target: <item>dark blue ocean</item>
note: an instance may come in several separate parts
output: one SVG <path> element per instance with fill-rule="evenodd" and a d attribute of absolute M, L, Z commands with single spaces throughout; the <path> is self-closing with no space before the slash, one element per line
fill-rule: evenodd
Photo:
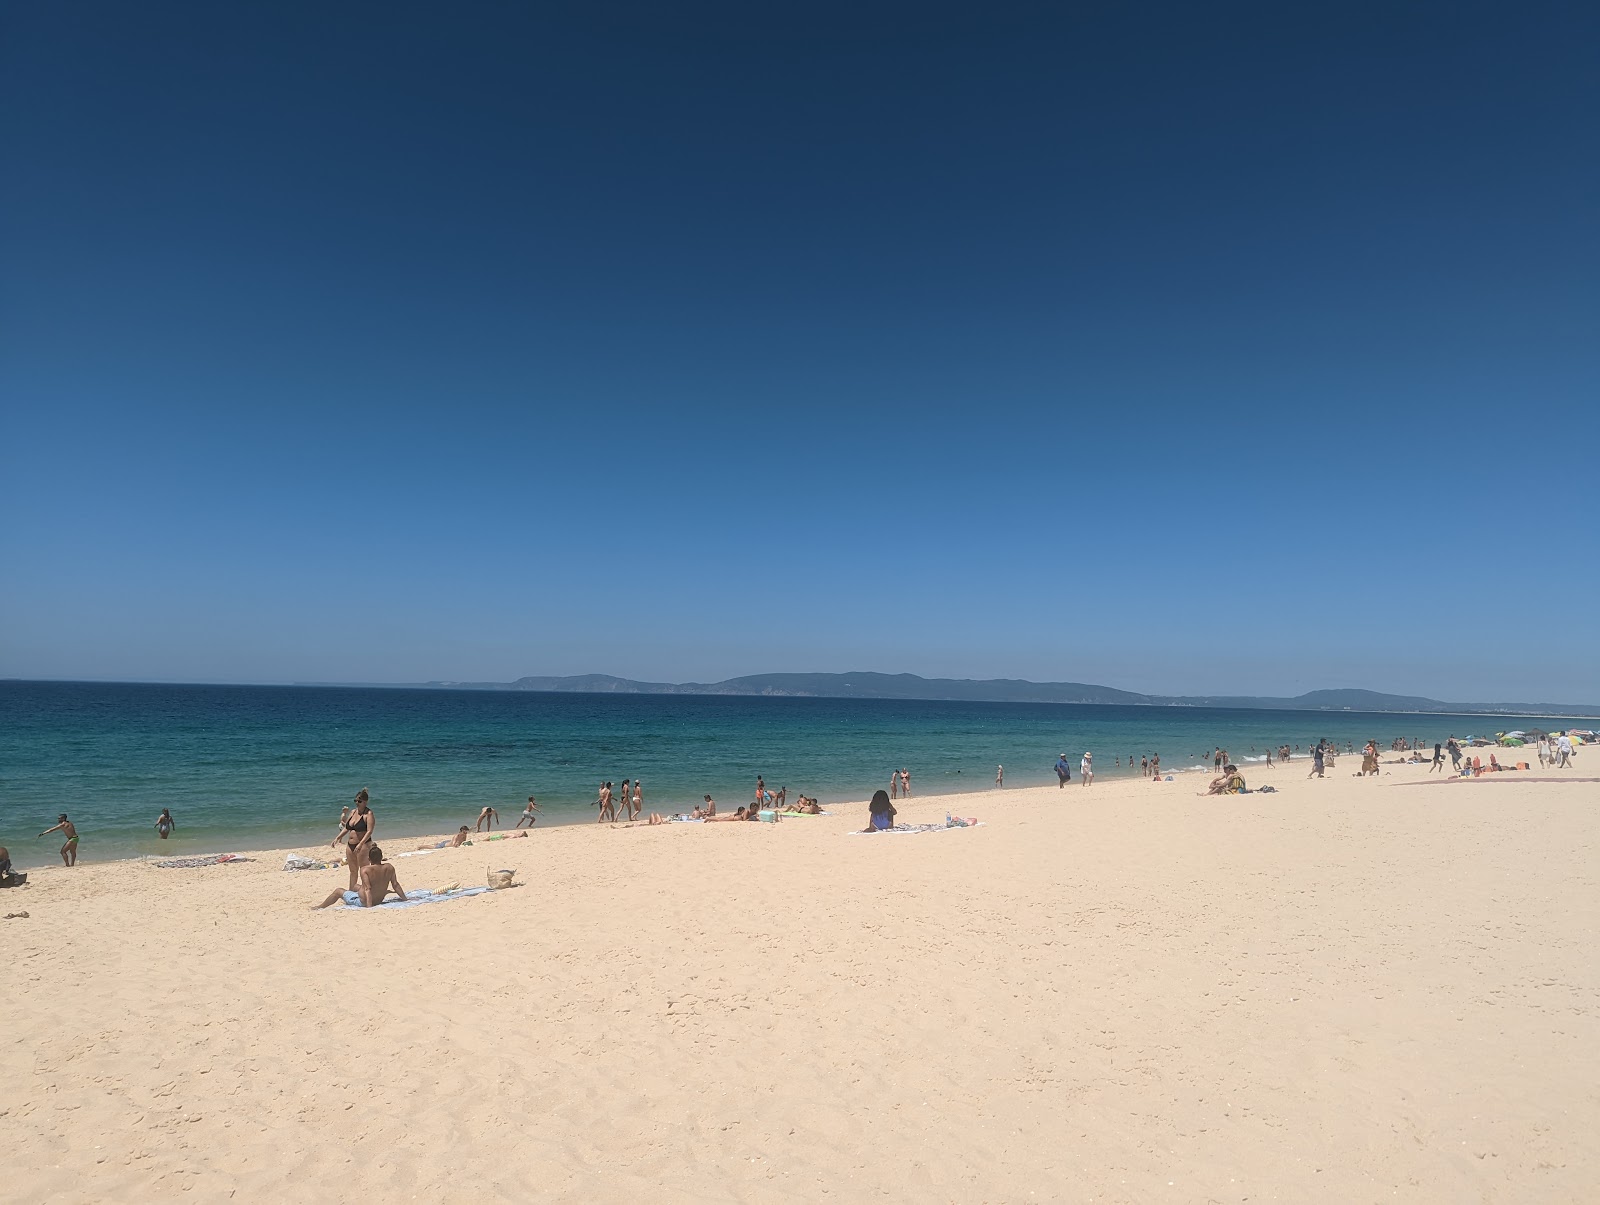
<path fill-rule="evenodd" d="M 540 693 L 400 689 L 0 682 L 0 842 L 21 866 L 51 861 L 58 842 L 34 837 L 66 810 L 82 832 L 82 859 L 275 847 L 332 839 L 341 806 L 367 786 L 384 836 L 410 836 L 472 823 L 483 803 L 496 805 L 508 827 L 530 793 L 538 796 L 545 824 L 592 820 L 599 781 L 642 778 L 647 810 L 682 810 L 709 792 L 721 802 L 746 802 L 760 773 L 770 785 L 835 801 L 864 798 L 902 765 L 910 769 L 915 794 L 987 789 L 1003 762 L 1009 786 L 1051 782 L 1055 755 L 1094 750 L 1098 777 L 1128 772 L 1112 762 L 1159 752 L 1166 770 L 1197 766 L 1218 743 L 1245 761 L 1276 745 L 1411 737 L 1427 739 L 1532 726 L 1530 719 L 1071 705 Z M 152 826 L 164 806 L 179 822 L 175 839 L 161 843 Z"/>

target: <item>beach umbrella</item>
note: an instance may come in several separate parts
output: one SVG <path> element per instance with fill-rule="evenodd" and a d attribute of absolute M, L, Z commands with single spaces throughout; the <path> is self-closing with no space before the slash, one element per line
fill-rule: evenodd
<path fill-rule="evenodd" d="M 1504 734 L 1502 734 L 1508 737 L 1519 738 L 1527 737 L 1527 733 L 1521 730 L 1513 730 Z"/>

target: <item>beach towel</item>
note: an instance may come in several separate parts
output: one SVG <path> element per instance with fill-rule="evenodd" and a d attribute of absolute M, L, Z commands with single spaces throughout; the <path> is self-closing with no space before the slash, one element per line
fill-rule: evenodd
<path fill-rule="evenodd" d="M 669 818 L 669 823 L 704 823 L 705 819 L 677 814 Z"/>
<path fill-rule="evenodd" d="M 966 818 L 962 824 L 949 823 L 937 823 L 896 825 L 890 828 L 879 829 L 872 833 L 855 830 L 846 835 L 876 835 L 913 834 L 933 832 L 945 832 L 960 828 L 981 827 L 984 823 L 973 818 Z"/>
<path fill-rule="evenodd" d="M 486 886 L 476 886 L 467 888 L 438 893 L 424 889 L 409 892 L 407 900 L 389 899 L 377 906 L 378 909 L 400 909 L 441 902 L 445 902 L 488 893 L 491 889 Z M 370 911 L 373 909 L 361 909 L 359 893 L 347 890 L 344 894 L 344 901 L 346 908 L 362 911 Z"/>
<path fill-rule="evenodd" d="M 330 864 L 326 862 L 305 857 L 300 855 L 291 854 L 286 857 L 286 861 L 283 870 L 288 871 L 300 871 L 327 868 Z"/>
<path fill-rule="evenodd" d="M 205 856 L 180 858 L 157 861 L 153 864 L 160 868 L 189 868 L 254 861 L 254 859 L 232 854 L 220 854 Z"/>

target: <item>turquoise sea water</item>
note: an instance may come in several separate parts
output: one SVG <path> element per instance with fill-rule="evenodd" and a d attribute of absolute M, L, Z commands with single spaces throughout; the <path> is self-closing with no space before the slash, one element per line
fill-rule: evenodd
<path fill-rule="evenodd" d="M 366 785 L 379 819 L 379 839 L 447 831 L 493 803 L 508 829 L 530 793 L 539 796 L 543 824 L 591 821 L 599 781 L 642 778 L 647 810 L 684 810 L 706 793 L 733 805 L 752 798 L 755 778 L 834 801 L 861 800 L 904 765 L 917 795 L 987 788 L 1003 762 L 1008 786 L 1055 782 L 1050 766 L 1064 750 L 1075 768 L 1083 750 L 1094 750 L 1098 778 L 1130 772 L 1112 761 L 1159 752 L 1165 770 L 1195 766 L 1219 743 L 1246 764 L 1270 745 L 1377 739 L 1384 748 L 1394 736 L 1439 738 L 1536 726 L 1561 729 L 1563 721 L 1323 712 L 775 698 L 559 694 L 434 690 L 0 682 L 0 841 L 23 867 L 53 861 L 59 840 L 34 838 L 66 810 L 82 833 L 82 860 L 285 846 L 332 839 L 341 807 Z M 160 842 L 152 827 L 161 807 L 170 808 L 179 825 L 173 840 Z"/>

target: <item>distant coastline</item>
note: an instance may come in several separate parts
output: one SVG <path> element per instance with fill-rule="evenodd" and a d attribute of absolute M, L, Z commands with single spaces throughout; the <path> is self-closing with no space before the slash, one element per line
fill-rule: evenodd
<path fill-rule="evenodd" d="M 1600 716 L 1600 704 L 1511 703 L 1465 704 L 1351 688 L 1316 690 L 1292 697 L 1252 696 L 1165 696 L 1126 691 L 1101 685 L 1069 682 L 1034 682 L 1017 679 L 928 679 L 912 674 L 861 673 L 781 673 L 750 675 L 711 683 L 674 683 L 641 681 L 600 674 L 561 676 L 525 676 L 509 682 L 436 681 L 411 685 L 422 688 L 613 694 L 764 696 L 979 702 L 1006 702 L 1411 714 L 1532 716 L 1587 718 Z"/>

